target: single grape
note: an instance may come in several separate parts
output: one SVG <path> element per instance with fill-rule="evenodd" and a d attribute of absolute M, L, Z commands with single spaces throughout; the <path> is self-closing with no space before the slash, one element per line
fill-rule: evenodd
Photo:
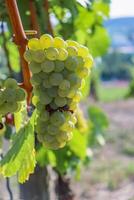
<path fill-rule="evenodd" d="M 49 142 L 50 143 L 54 141 L 55 139 L 53 135 L 46 134 L 45 136 L 44 134 L 44 142 Z"/>
<path fill-rule="evenodd" d="M 49 47 L 46 51 L 46 58 L 50 60 L 54 60 L 58 59 L 59 53 L 57 49 L 53 47 Z"/>
<path fill-rule="evenodd" d="M 40 116 L 39 114 L 39 118 L 41 121 L 45 121 L 45 122 L 49 120 L 49 113 L 46 111 L 41 111 Z"/>
<path fill-rule="evenodd" d="M 70 74 L 68 77 L 68 81 L 70 82 L 71 86 L 72 89 L 76 88 L 80 88 L 81 86 L 81 79 L 74 73 Z"/>
<path fill-rule="evenodd" d="M 77 56 L 78 52 L 77 48 L 73 46 L 69 46 L 68 48 L 67 46 L 68 55 L 71 56 Z"/>
<path fill-rule="evenodd" d="M 73 98 L 74 97 L 76 93 L 76 89 L 71 89 L 68 94 L 67 97 L 69 98 Z"/>
<path fill-rule="evenodd" d="M 45 59 L 45 51 L 43 50 L 35 50 L 37 51 L 33 51 L 32 54 L 32 60 L 38 63 L 42 63 Z"/>
<path fill-rule="evenodd" d="M 7 101 L 9 103 L 16 101 L 16 96 L 15 89 L 10 88 L 6 88 L 3 92 L 3 97 L 4 101 Z"/>
<path fill-rule="evenodd" d="M 85 61 L 84 66 L 85 67 L 86 67 L 90 69 L 93 65 L 93 58 L 90 53 L 88 56 L 84 58 L 84 63 Z"/>
<path fill-rule="evenodd" d="M 63 48 L 58 49 L 59 52 L 58 59 L 59 60 L 63 61 L 67 59 L 68 55 L 68 51 Z"/>
<path fill-rule="evenodd" d="M 59 126 L 63 124 L 63 122 L 64 124 L 66 120 L 62 112 L 56 111 L 58 112 L 55 112 L 51 115 L 50 120 L 51 124 L 54 124 L 55 126 Z"/>
<path fill-rule="evenodd" d="M 61 126 L 60 127 L 61 130 L 64 131 L 71 132 L 74 128 L 74 124 L 70 121 L 68 121 Z"/>
<path fill-rule="evenodd" d="M 47 49 L 52 46 L 53 46 L 53 37 L 51 35 L 47 34 L 43 34 L 40 38 L 40 44 L 42 48 L 43 49 Z"/>
<path fill-rule="evenodd" d="M 51 124 L 52 123 L 48 124 L 47 129 L 47 133 L 51 134 L 49 135 L 54 135 L 58 134 L 59 131 L 57 126 L 53 125 L 53 123 Z"/>
<path fill-rule="evenodd" d="M 84 58 L 88 56 L 89 54 L 89 52 L 88 48 L 82 45 L 81 44 L 78 48 L 78 55 Z"/>
<path fill-rule="evenodd" d="M 66 105 L 67 103 L 67 102 L 66 98 L 64 98 L 57 96 L 54 101 L 55 103 L 58 107 L 62 107 Z"/>
<path fill-rule="evenodd" d="M 64 62 L 57 60 L 55 62 L 55 67 L 54 71 L 57 72 L 61 72 L 64 68 Z"/>
<path fill-rule="evenodd" d="M 52 73 L 49 78 L 50 83 L 55 86 L 59 85 L 63 79 L 63 76 L 59 73 Z"/>
<path fill-rule="evenodd" d="M 40 42 L 37 38 L 33 38 L 28 41 L 28 45 L 29 49 L 36 50 L 41 49 Z"/>
<path fill-rule="evenodd" d="M 29 67 L 33 74 L 35 74 L 41 72 L 41 65 L 40 64 L 33 61 L 29 64 Z"/>
<path fill-rule="evenodd" d="M 67 45 L 70 46 L 79 47 L 79 45 L 76 41 L 70 40 L 66 40 Z"/>
<path fill-rule="evenodd" d="M 43 81 L 43 84 L 44 88 L 51 88 L 52 85 L 51 84 L 49 80 L 49 76 L 47 75 L 46 75 Z"/>
<path fill-rule="evenodd" d="M 33 50 L 29 49 L 25 51 L 24 55 L 24 59 L 28 62 L 34 61 L 33 60 L 33 56 L 32 58 L 33 52 Z"/>
<path fill-rule="evenodd" d="M 82 69 L 77 71 L 77 73 L 80 78 L 84 78 L 88 76 L 89 76 L 90 72 L 91 72 L 90 69 L 86 68 L 84 68 Z"/>
<path fill-rule="evenodd" d="M 63 90 L 59 89 L 58 91 L 58 95 L 61 97 L 67 97 L 69 93 L 69 92 L 68 88 L 67 90 Z"/>
<path fill-rule="evenodd" d="M 59 37 L 55 37 L 54 40 L 53 46 L 56 48 L 65 48 L 65 43 L 63 39 Z"/>
<path fill-rule="evenodd" d="M 39 100 L 38 96 L 33 96 L 32 99 L 32 103 L 35 107 L 39 101 Z"/>
<path fill-rule="evenodd" d="M 53 71 L 55 67 L 55 63 L 54 62 L 49 60 L 45 60 L 41 65 L 41 68 L 43 72 L 48 73 L 49 73 Z"/>
<path fill-rule="evenodd" d="M 16 89 L 18 87 L 17 82 L 15 79 L 9 78 L 4 82 L 4 86 L 7 88 L 11 88 Z"/>
<path fill-rule="evenodd" d="M 52 100 L 52 98 L 47 95 L 46 92 L 42 91 L 39 96 L 40 100 L 42 103 L 42 104 L 46 105 L 50 103 Z"/>
<path fill-rule="evenodd" d="M 58 93 L 58 88 L 57 87 L 53 87 L 48 89 L 47 88 L 47 92 L 48 96 L 52 97 L 56 97 Z"/>
<path fill-rule="evenodd" d="M 69 56 L 65 61 L 65 67 L 70 71 L 76 71 L 77 67 L 77 61 L 76 57 L 72 56 Z"/>
<path fill-rule="evenodd" d="M 39 75 L 40 74 L 33 74 L 33 75 L 30 81 L 32 84 L 33 85 L 40 85 L 42 81 Z"/>
<path fill-rule="evenodd" d="M 65 90 L 69 89 L 70 87 L 70 82 L 68 80 L 65 80 L 61 81 L 61 82 L 59 86 L 60 89 Z"/>
<path fill-rule="evenodd" d="M 19 101 L 24 101 L 26 97 L 26 92 L 21 88 L 17 88 L 19 89 L 16 89 L 15 93 L 16 91 L 16 100 Z"/>
<path fill-rule="evenodd" d="M 77 103 L 79 102 L 82 96 L 81 92 L 79 91 L 78 90 L 73 98 L 73 101 Z"/>

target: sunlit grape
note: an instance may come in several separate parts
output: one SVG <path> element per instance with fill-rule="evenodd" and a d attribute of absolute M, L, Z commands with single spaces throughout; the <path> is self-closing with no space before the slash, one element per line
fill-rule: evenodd
<path fill-rule="evenodd" d="M 89 52 L 88 48 L 82 45 L 81 44 L 78 48 L 78 55 L 84 58 L 88 56 L 89 54 Z"/>
<path fill-rule="evenodd" d="M 71 56 L 77 56 L 78 52 L 77 48 L 73 46 L 69 46 L 68 48 L 67 46 L 68 55 Z"/>
<path fill-rule="evenodd" d="M 93 59 L 91 55 L 89 54 L 88 56 L 84 58 L 84 63 L 85 61 L 84 66 L 84 67 L 91 68 L 93 65 Z"/>
<path fill-rule="evenodd" d="M 59 51 L 58 60 L 59 60 L 63 61 L 67 59 L 68 55 L 67 49 L 66 51 L 64 48 L 61 48 L 57 50 Z"/>
<path fill-rule="evenodd" d="M 29 49 L 36 50 L 41 49 L 40 42 L 37 38 L 33 38 L 28 41 L 28 45 Z"/>
<path fill-rule="evenodd" d="M 57 49 L 52 47 L 49 47 L 46 51 L 46 58 L 50 60 L 54 60 L 58 59 L 59 53 Z"/>
<path fill-rule="evenodd" d="M 64 98 L 57 96 L 55 99 L 55 103 L 58 107 L 62 107 L 66 105 L 67 101 L 66 98 Z"/>
<path fill-rule="evenodd" d="M 40 45 L 42 49 L 46 49 L 52 46 L 53 46 L 53 37 L 51 35 L 47 34 L 43 34 L 40 38 Z"/>
<path fill-rule="evenodd" d="M 54 40 L 53 46 L 57 48 L 64 48 L 65 47 L 65 43 L 63 39 L 59 37 L 55 37 Z"/>

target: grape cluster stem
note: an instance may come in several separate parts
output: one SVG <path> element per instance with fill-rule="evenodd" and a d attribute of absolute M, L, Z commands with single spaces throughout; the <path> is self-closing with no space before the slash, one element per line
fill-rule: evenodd
<path fill-rule="evenodd" d="M 30 82 L 30 79 L 31 75 L 30 71 L 28 67 L 28 63 L 24 60 L 23 55 L 26 49 L 27 42 L 27 38 L 24 30 L 23 27 L 19 12 L 18 7 L 16 1 L 17 0 L 5 0 L 6 5 L 10 19 L 13 30 L 15 36 L 15 40 L 16 46 L 17 44 L 19 48 L 19 52 L 22 66 L 23 82 L 24 89 L 27 91 L 27 100 L 28 106 L 30 103 L 32 89 L 32 86 Z"/>

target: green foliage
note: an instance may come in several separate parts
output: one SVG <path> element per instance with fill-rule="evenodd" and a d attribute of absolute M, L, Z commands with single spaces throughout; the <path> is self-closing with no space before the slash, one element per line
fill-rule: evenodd
<path fill-rule="evenodd" d="M 35 160 L 34 139 L 34 123 L 35 113 L 34 113 L 31 119 L 25 127 L 24 127 L 15 135 L 14 136 L 11 148 L 9 150 L 2 160 L 0 162 L 0 173 L 5 177 L 10 177 L 18 173 L 18 180 L 21 184 L 22 183 L 29 179 L 29 174 L 33 173 L 36 161 Z"/>
<path fill-rule="evenodd" d="M 91 127 L 92 127 L 91 129 L 91 133 L 89 137 L 89 143 L 92 145 L 96 143 L 97 141 L 100 145 L 104 145 L 105 141 L 104 140 L 104 132 L 106 128 L 107 128 L 109 124 L 108 119 L 104 112 L 99 108 L 95 106 L 90 106 L 88 110 L 88 114 L 90 119 Z"/>

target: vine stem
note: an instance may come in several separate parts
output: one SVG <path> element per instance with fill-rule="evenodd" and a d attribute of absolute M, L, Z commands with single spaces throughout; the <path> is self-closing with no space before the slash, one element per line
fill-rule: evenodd
<path fill-rule="evenodd" d="M 14 40 L 16 44 L 17 45 L 18 45 L 20 57 L 22 69 L 23 79 L 23 87 L 27 92 L 27 100 L 28 106 L 30 103 L 32 87 L 31 82 L 30 84 L 30 79 L 31 75 L 30 71 L 28 67 L 28 63 L 25 60 L 23 56 L 24 53 L 26 49 L 27 41 L 26 35 L 24 31 L 22 23 L 19 12 L 18 7 L 16 1 L 17 0 L 5 0 L 6 5 L 10 19 L 14 34 Z"/>
<path fill-rule="evenodd" d="M 54 36 L 53 30 L 50 18 L 49 11 L 49 4 L 48 0 L 44 0 L 44 8 L 47 15 L 47 28 L 49 33 L 53 36 Z"/>

